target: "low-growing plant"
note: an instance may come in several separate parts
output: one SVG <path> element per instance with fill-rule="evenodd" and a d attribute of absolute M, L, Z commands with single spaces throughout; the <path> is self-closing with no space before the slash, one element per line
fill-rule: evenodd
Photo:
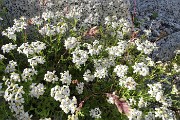
<path fill-rule="evenodd" d="M 178 92 L 174 77 L 179 74 L 179 59 L 178 55 L 170 62 L 164 63 L 160 61 L 153 61 L 151 58 L 152 51 L 157 48 L 155 43 L 152 43 L 142 37 L 133 39 L 125 38 L 126 34 L 122 32 L 122 25 L 114 26 L 114 23 L 109 21 L 105 25 L 97 26 L 87 29 L 77 27 L 78 23 L 77 19 L 69 19 L 56 15 L 45 15 L 41 17 L 37 16 L 29 20 L 22 16 L 19 20 L 14 20 L 15 24 L 1 33 L 8 37 L 9 41 L 4 41 L 1 47 L 0 64 L 1 81 L 0 86 L 3 98 L 1 102 L 0 113 L 3 119 L 16 119 L 21 120 L 37 119 L 46 120 L 50 119 L 71 120 L 87 120 L 96 119 L 109 120 L 113 119 L 118 120 L 138 120 L 142 119 L 149 120 L 161 119 L 166 120 L 171 120 L 178 119 L 176 115 L 179 109 Z M 33 25 L 34 31 L 30 34 L 27 28 Z M 30 38 L 38 38 L 34 40 Z"/>

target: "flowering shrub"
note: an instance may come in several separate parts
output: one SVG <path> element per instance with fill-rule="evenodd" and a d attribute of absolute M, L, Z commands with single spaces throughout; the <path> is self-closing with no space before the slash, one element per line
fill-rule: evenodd
<path fill-rule="evenodd" d="M 7 41 L 3 40 L 3 45 L 1 45 L 0 66 L 1 78 L 0 87 L 1 93 L 0 95 L 4 97 L 1 103 L 0 113 L 3 119 L 11 118 L 21 120 L 37 119 L 44 120 L 58 119 L 67 120 L 84 120 L 97 119 L 108 120 L 112 119 L 133 120 L 138 120 L 142 119 L 149 120 L 161 119 L 166 120 L 175 120 L 177 117 L 178 108 L 180 104 L 178 100 L 178 87 L 174 81 L 179 72 L 179 58 L 178 54 L 171 62 L 164 63 L 159 61 L 153 61 L 151 58 L 151 53 L 156 47 L 155 43 L 150 42 L 143 36 L 132 41 L 126 35 L 122 30 L 122 26 L 112 24 L 107 17 L 105 20 L 106 26 L 97 26 L 92 29 L 77 28 L 77 20 L 72 18 L 68 19 L 61 16 L 49 15 L 44 14 L 40 17 L 31 18 L 31 24 L 24 16 L 18 20 L 14 20 L 14 26 L 7 28 L 1 34 L 9 38 Z M 34 35 L 38 39 L 32 40 L 28 34 L 28 26 L 34 26 Z M 58 22 L 53 22 L 53 20 L 58 20 Z"/>

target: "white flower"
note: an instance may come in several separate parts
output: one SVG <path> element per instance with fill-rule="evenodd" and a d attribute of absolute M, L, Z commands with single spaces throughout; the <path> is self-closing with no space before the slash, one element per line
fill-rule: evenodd
<path fill-rule="evenodd" d="M 155 65 L 154 61 L 151 61 L 153 60 L 149 57 L 146 57 L 148 58 L 144 58 L 146 59 L 148 63 L 146 64 L 149 66 L 154 66 Z"/>
<path fill-rule="evenodd" d="M 37 71 L 35 69 L 31 68 L 25 68 L 23 71 L 22 75 L 21 73 L 22 81 L 28 82 L 26 81 L 31 80 L 33 79 L 31 78 L 35 75 L 37 75 Z"/>
<path fill-rule="evenodd" d="M 32 46 L 31 47 L 28 43 L 23 43 L 20 47 L 19 46 L 17 50 L 19 53 L 23 53 L 28 57 L 30 55 L 34 54 L 34 50 Z"/>
<path fill-rule="evenodd" d="M 0 60 L 6 59 L 8 59 L 3 56 L 5 55 L 0 54 Z"/>
<path fill-rule="evenodd" d="M 163 93 L 163 91 L 158 91 L 160 92 L 157 92 L 155 97 L 156 99 L 156 101 L 160 101 L 164 98 Z"/>
<path fill-rule="evenodd" d="M 104 78 L 108 75 L 108 71 L 106 67 L 100 67 L 96 68 L 94 75 L 94 77 L 100 78 L 100 79 Z"/>
<path fill-rule="evenodd" d="M 69 71 L 64 71 L 64 73 L 60 73 L 61 75 L 61 77 L 60 81 L 62 81 L 62 85 L 63 84 L 67 83 L 65 84 L 70 85 L 72 77 L 71 78 L 71 74 L 69 74 Z"/>
<path fill-rule="evenodd" d="M 87 71 L 84 73 L 83 78 L 86 82 L 92 82 L 94 79 L 95 78 L 94 75 L 91 75 L 91 72 L 88 68 Z"/>
<path fill-rule="evenodd" d="M 110 68 L 110 67 L 115 65 L 115 57 L 111 56 L 107 57 L 109 58 L 94 59 L 94 67 L 97 69 L 99 69 L 103 67 L 106 68 Z"/>
<path fill-rule="evenodd" d="M 132 66 L 134 70 L 133 73 L 138 73 L 143 76 L 147 76 L 149 73 L 149 68 L 146 66 L 148 65 L 146 65 L 142 62 L 140 63 L 136 63 L 134 64 L 136 65 Z"/>
<path fill-rule="evenodd" d="M 29 45 L 33 47 L 34 53 L 39 53 L 43 50 L 46 49 L 46 44 L 42 42 L 39 41 L 33 42 Z"/>
<path fill-rule="evenodd" d="M 72 114 L 73 115 L 68 115 L 68 120 L 79 120 L 78 117 L 78 115 Z"/>
<path fill-rule="evenodd" d="M 15 71 L 16 70 L 15 67 L 17 66 L 17 62 L 14 62 L 13 60 L 8 62 L 10 63 L 6 66 L 5 73 L 10 73 Z"/>
<path fill-rule="evenodd" d="M 173 65 L 173 70 L 177 72 L 177 73 L 180 72 L 180 66 L 175 63 Z"/>
<path fill-rule="evenodd" d="M 83 50 L 79 50 L 81 49 L 78 47 L 71 53 L 73 55 L 73 59 L 72 62 L 76 64 L 78 67 L 83 64 L 85 64 L 85 63 L 89 57 L 88 54 L 88 52 Z"/>
<path fill-rule="evenodd" d="M 162 107 L 158 108 L 155 108 L 155 117 L 158 118 L 156 117 L 161 118 L 163 119 L 161 120 L 176 120 L 174 111 L 171 110 L 166 107 Z"/>
<path fill-rule="evenodd" d="M 141 120 L 142 116 L 142 111 L 137 110 L 134 108 L 135 109 L 131 109 L 130 112 L 129 117 L 128 115 L 129 120 Z"/>
<path fill-rule="evenodd" d="M 147 102 L 144 101 L 143 97 L 140 97 L 138 102 L 138 106 L 139 108 L 146 107 L 147 103 Z"/>
<path fill-rule="evenodd" d="M 47 11 L 42 13 L 42 17 L 45 21 L 50 19 L 54 17 L 54 13 L 51 11 Z"/>
<path fill-rule="evenodd" d="M 21 81 L 20 78 L 19 74 L 12 72 L 14 73 L 11 73 L 10 79 L 14 81 L 16 81 L 20 82 Z"/>
<path fill-rule="evenodd" d="M 70 91 L 69 86 L 64 85 L 61 87 L 57 85 L 55 87 L 51 88 L 51 97 L 55 97 L 53 98 L 57 101 L 60 101 L 61 103 L 62 99 L 66 99 L 65 98 L 70 96 Z"/>
<path fill-rule="evenodd" d="M 67 115 L 70 111 L 72 115 L 75 111 L 77 107 L 77 101 L 76 97 L 72 96 L 74 97 L 71 99 L 69 99 L 69 97 L 64 98 L 66 99 L 62 99 L 60 106 L 61 110 L 62 109 Z"/>
<path fill-rule="evenodd" d="M 162 91 L 162 84 L 160 83 L 157 83 L 153 84 L 147 84 L 147 86 L 148 86 L 150 90 L 148 92 L 152 97 L 156 97 L 157 93 Z"/>
<path fill-rule="evenodd" d="M 36 16 L 32 18 L 31 19 L 33 25 L 38 25 L 38 26 L 42 24 L 43 22 L 43 20 L 38 16 Z"/>
<path fill-rule="evenodd" d="M 148 115 L 145 115 L 145 120 L 155 120 L 155 116 L 152 112 L 148 112 Z"/>
<path fill-rule="evenodd" d="M 66 41 L 65 39 L 64 47 L 65 45 L 66 49 L 70 49 L 70 50 L 76 47 L 79 43 L 77 39 L 78 38 L 73 37 L 69 37 L 69 39 L 68 37 Z"/>
<path fill-rule="evenodd" d="M 81 82 L 77 84 L 76 89 L 80 95 L 81 94 L 83 93 L 84 84 L 85 83 Z"/>
<path fill-rule="evenodd" d="M 36 64 L 44 64 L 45 62 L 44 57 L 40 56 L 36 56 L 30 59 L 28 59 L 28 61 L 33 68 L 36 66 L 38 65 Z"/>
<path fill-rule="evenodd" d="M 43 84 L 39 83 L 40 84 L 34 83 L 33 82 L 30 86 L 31 91 L 30 91 L 29 95 L 32 97 L 40 98 L 38 97 L 42 95 L 43 95 L 45 91 L 46 88 L 45 88 Z"/>
<path fill-rule="evenodd" d="M 114 72 L 118 75 L 117 76 L 121 78 L 125 76 L 126 75 L 128 70 L 128 66 L 124 65 L 118 65 L 114 68 Z"/>
<path fill-rule="evenodd" d="M 118 46 L 113 46 L 106 49 L 108 51 L 109 55 L 112 55 L 117 57 L 122 56 L 122 53 L 123 55 L 127 48 L 127 44 L 128 45 L 126 41 L 119 41 L 118 44 Z"/>
<path fill-rule="evenodd" d="M 93 55 L 98 55 L 102 49 L 102 45 L 99 45 L 99 41 L 97 40 L 96 39 L 93 43 L 93 45 L 86 43 L 82 44 L 85 46 L 86 46 L 89 51 L 88 53 L 92 56 Z"/>
<path fill-rule="evenodd" d="M 124 86 L 130 90 L 135 90 L 136 88 L 137 83 L 136 83 L 132 77 L 128 77 L 128 79 L 127 77 L 124 83 Z"/>
<path fill-rule="evenodd" d="M 44 75 L 44 79 L 45 81 L 54 83 L 59 80 L 58 79 L 57 75 L 55 75 L 55 72 L 57 71 L 49 72 L 51 71 L 46 71 L 48 72 Z"/>
<path fill-rule="evenodd" d="M 16 38 L 15 29 L 13 28 L 8 27 L 5 32 L 4 30 L 2 33 L 3 36 L 7 36 L 9 39 L 16 40 Z"/>
<path fill-rule="evenodd" d="M 43 35 L 51 36 L 57 34 L 55 33 L 56 29 L 56 26 L 51 25 L 47 24 L 39 30 L 39 32 L 42 36 Z"/>
<path fill-rule="evenodd" d="M 99 108 L 94 108 L 96 109 L 92 109 L 88 112 L 90 112 L 90 116 L 93 118 L 97 118 L 95 119 L 101 118 L 101 112 Z"/>
<path fill-rule="evenodd" d="M 151 43 L 151 42 L 147 40 L 141 43 L 139 41 L 135 41 L 135 42 L 137 46 L 137 50 L 142 51 L 146 54 L 150 54 L 153 50 L 157 48 L 155 43 Z"/>
<path fill-rule="evenodd" d="M 12 45 L 12 43 L 8 43 L 10 44 L 3 45 L 1 48 L 2 51 L 3 49 L 3 53 L 8 53 L 12 50 L 16 49 L 16 46 L 18 45 Z"/>

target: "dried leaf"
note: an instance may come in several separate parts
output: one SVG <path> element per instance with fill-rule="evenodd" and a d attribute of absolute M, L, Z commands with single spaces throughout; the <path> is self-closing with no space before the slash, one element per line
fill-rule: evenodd
<path fill-rule="evenodd" d="M 97 26 L 94 27 L 84 33 L 84 36 L 88 37 L 92 37 L 96 36 L 96 35 L 99 31 L 97 27 Z"/>
<path fill-rule="evenodd" d="M 113 94 L 107 93 L 107 95 L 106 93 L 107 97 L 112 97 L 116 106 L 117 107 L 119 112 L 124 114 L 128 116 L 130 112 L 130 107 L 127 102 L 123 99 L 121 97 L 119 100 L 119 96 Z"/>

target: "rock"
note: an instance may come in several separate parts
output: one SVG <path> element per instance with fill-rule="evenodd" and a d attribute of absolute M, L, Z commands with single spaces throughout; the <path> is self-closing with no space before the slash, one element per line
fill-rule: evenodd
<path fill-rule="evenodd" d="M 176 50 L 180 50 L 180 31 L 178 32 L 177 32 L 167 36 L 167 37 L 164 38 L 159 40 L 159 41 L 156 42 L 158 49 L 153 52 L 152 57 L 155 60 L 159 60 L 166 61 L 170 60 L 175 56 L 175 52 Z"/>
<path fill-rule="evenodd" d="M 148 29 L 150 29 L 152 33 L 150 37 L 149 38 L 150 41 L 155 42 L 157 41 L 158 50 L 154 51 L 153 56 L 154 59 L 159 60 L 167 61 L 174 57 L 175 53 L 173 52 L 180 49 L 180 6 L 180 0 L 132 0 L 131 3 L 131 11 L 133 15 L 134 13 L 134 8 L 135 10 L 137 19 L 138 19 L 139 24 L 142 31 Z"/>
<path fill-rule="evenodd" d="M 167 33 L 170 34 L 180 31 L 180 0 L 171 0 L 173 1 L 165 0 L 132 0 L 131 3 L 131 12 L 134 13 L 134 10 L 135 8 L 136 16 L 140 22 L 140 27 L 143 29 L 151 29 L 153 34 L 157 36 L 151 36 L 157 38 L 158 33 L 156 33 L 161 31 L 159 30 L 166 29 Z"/>

